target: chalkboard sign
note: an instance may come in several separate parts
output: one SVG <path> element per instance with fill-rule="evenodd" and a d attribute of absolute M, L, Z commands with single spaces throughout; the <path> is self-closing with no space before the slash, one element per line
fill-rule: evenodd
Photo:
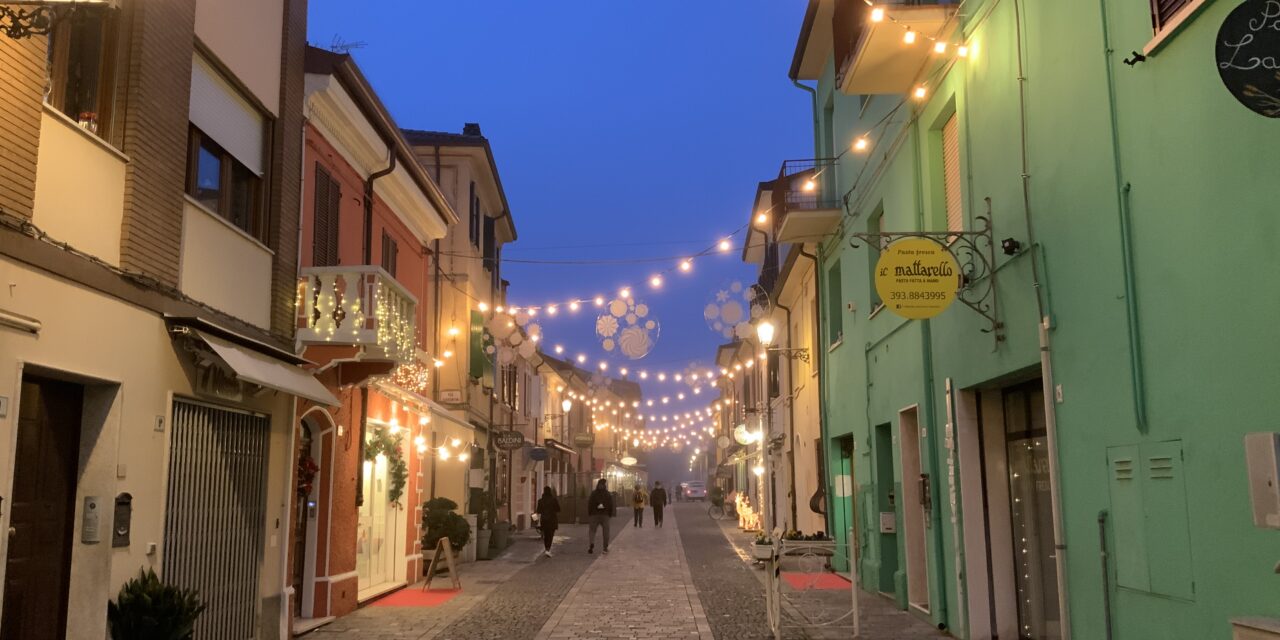
<path fill-rule="evenodd" d="M 1216 47 L 1216 61 L 1221 78 L 1228 90 L 1246 107 L 1264 116 L 1275 118 L 1280 117 L 1280 0 L 1247 0 L 1229 13 L 1219 29 Z"/>

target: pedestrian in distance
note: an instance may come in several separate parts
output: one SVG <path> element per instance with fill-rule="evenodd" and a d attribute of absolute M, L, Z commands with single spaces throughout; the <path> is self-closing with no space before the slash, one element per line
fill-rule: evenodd
<path fill-rule="evenodd" d="M 663 523 L 664 509 L 667 503 L 667 494 L 660 481 L 656 482 L 653 490 L 649 496 L 650 505 L 652 505 L 654 517 L 654 523 L 656 527 L 662 527 Z"/>
<path fill-rule="evenodd" d="M 558 516 L 560 508 L 557 498 L 551 486 L 546 486 L 536 506 L 536 511 L 539 517 L 541 532 L 543 540 L 545 557 L 552 557 L 551 549 L 555 532 L 558 527 Z"/>
<path fill-rule="evenodd" d="M 632 500 L 634 512 L 634 518 L 633 527 L 642 527 L 644 512 L 648 498 L 643 484 L 637 484 L 634 491 Z"/>
<path fill-rule="evenodd" d="M 606 480 L 602 478 L 597 481 L 596 487 L 590 495 L 588 501 L 589 533 L 589 544 L 588 553 L 594 553 L 595 539 L 597 528 L 603 527 L 603 553 L 607 555 L 609 551 L 610 529 L 610 519 L 616 515 L 616 505 L 612 494 L 608 491 Z"/>

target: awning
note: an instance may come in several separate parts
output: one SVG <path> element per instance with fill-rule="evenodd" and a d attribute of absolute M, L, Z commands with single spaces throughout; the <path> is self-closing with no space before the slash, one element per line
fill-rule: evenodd
<path fill-rule="evenodd" d="M 190 329 L 191 334 L 205 343 L 226 365 L 241 380 L 327 405 L 336 406 L 342 404 L 315 377 L 299 367 L 251 350 L 195 329 Z"/>
<path fill-rule="evenodd" d="M 576 450 L 556 440 L 550 438 L 546 438 L 543 444 L 548 447 L 570 454 L 577 454 Z"/>

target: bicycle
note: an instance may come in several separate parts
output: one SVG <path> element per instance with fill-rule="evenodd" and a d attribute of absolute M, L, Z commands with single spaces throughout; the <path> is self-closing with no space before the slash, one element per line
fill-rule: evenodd
<path fill-rule="evenodd" d="M 734 508 L 731 506 L 726 507 L 723 501 L 717 502 L 713 501 L 707 511 L 709 517 L 714 520 L 720 520 L 728 518 L 737 518 Z"/>

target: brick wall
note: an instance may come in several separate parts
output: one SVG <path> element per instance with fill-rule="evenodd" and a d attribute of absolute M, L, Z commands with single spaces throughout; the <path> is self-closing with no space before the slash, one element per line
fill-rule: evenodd
<path fill-rule="evenodd" d="M 121 266 L 129 270 L 144 273 L 175 287 L 178 280 L 188 135 L 190 80 L 194 44 L 195 0 L 148 0 L 124 3 L 125 47 L 120 56 L 125 68 L 117 94 L 123 115 L 121 149 L 130 156 L 126 177 L 124 218 L 121 235 Z"/>
<path fill-rule="evenodd" d="M 295 329 L 295 311 L 297 284 L 298 232 L 300 221 L 303 160 L 303 139 L 304 61 L 306 48 L 307 0 L 285 0 L 282 45 L 281 101 L 278 120 L 273 124 L 271 154 L 273 170 L 271 176 L 269 209 L 271 214 L 268 244 L 275 250 L 272 273 L 271 331 L 291 338 Z"/>
<path fill-rule="evenodd" d="M 45 37 L 37 37 L 15 40 L 0 35 L 0 209 L 28 218 L 32 215 L 45 71 Z"/>

